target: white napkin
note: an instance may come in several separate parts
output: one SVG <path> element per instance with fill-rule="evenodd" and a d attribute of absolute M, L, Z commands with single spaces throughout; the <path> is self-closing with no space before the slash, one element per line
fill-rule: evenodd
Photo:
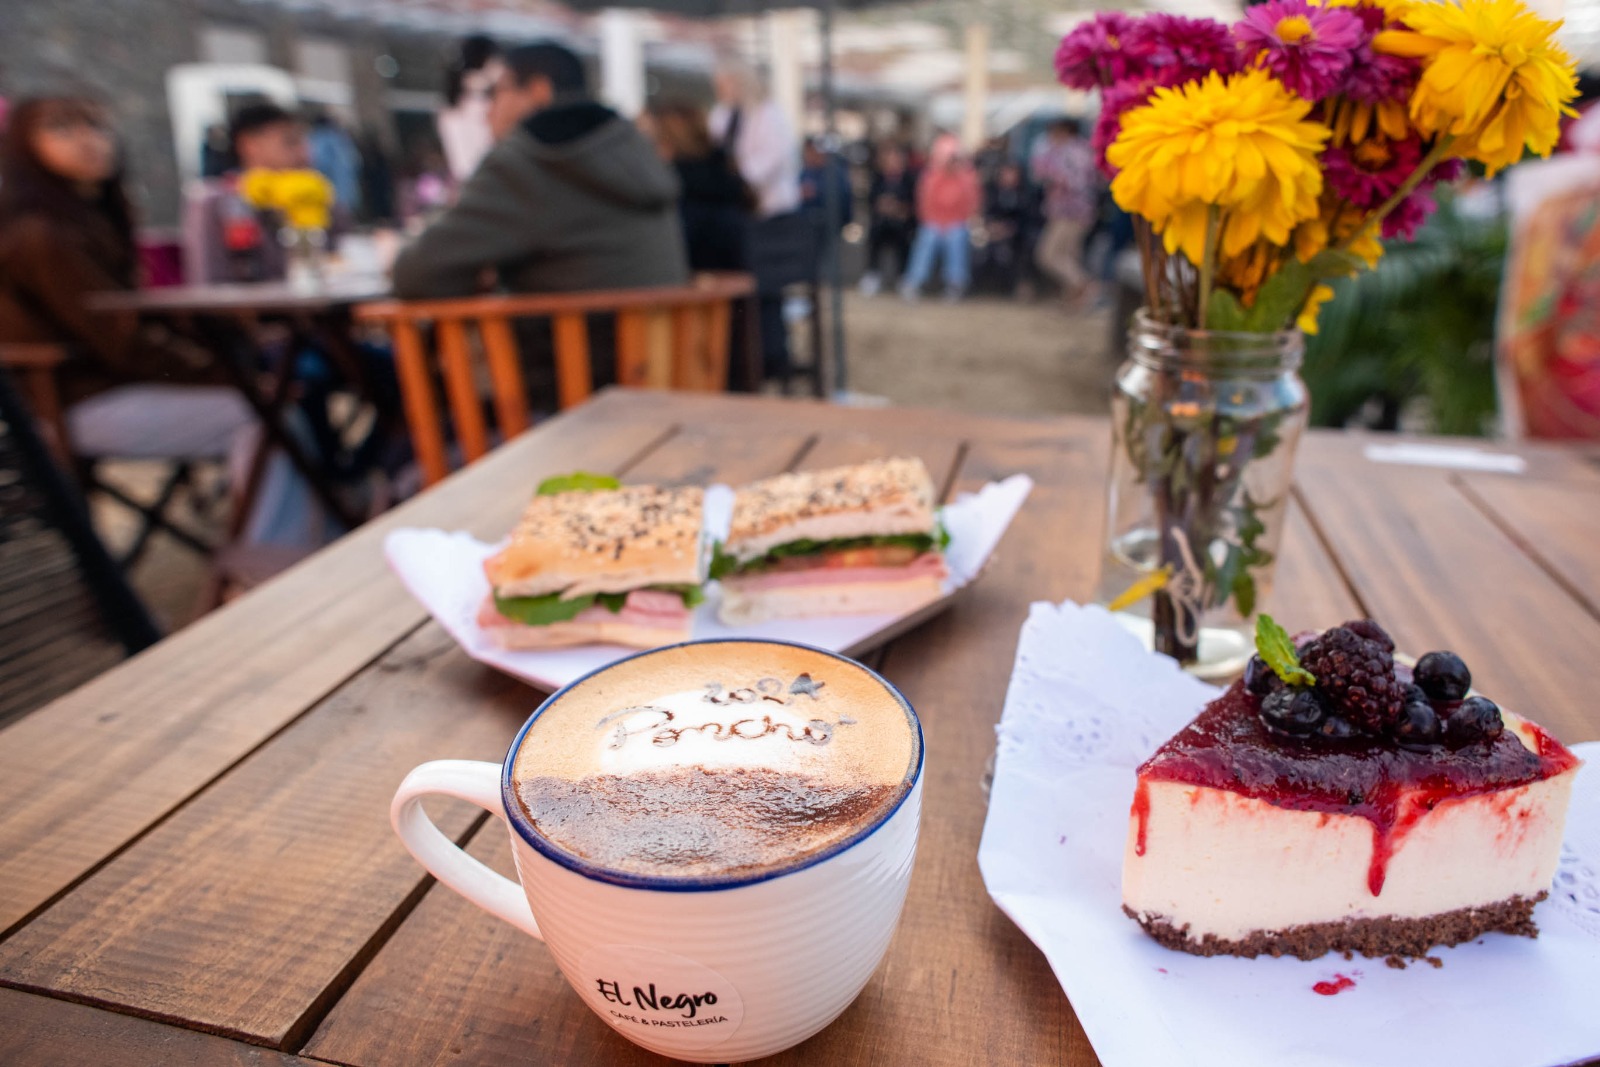
<path fill-rule="evenodd" d="M 637 650 L 610 644 L 535 651 L 509 651 L 494 645 L 476 623 L 476 614 L 490 590 L 481 565 L 501 544 L 486 544 L 463 532 L 409 528 L 392 531 L 385 540 L 386 558 L 403 583 L 472 658 L 550 691 Z M 961 495 L 940 512 L 951 539 L 945 554 L 950 573 L 945 584 L 945 600 L 978 576 L 1032 488 L 1032 479 L 1019 474 Z M 721 593 L 712 582 L 706 602 L 694 611 L 693 638 L 750 637 L 795 641 L 835 651 L 868 647 L 869 638 L 899 623 L 903 616 L 888 615 L 774 620 L 736 628 L 725 627 L 715 616 Z M 707 533 L 714 538 L 724 536 L 731 518 L 732 492 L 726 485 L 709 487 L 704 511 Z"/>
<path fill-rule="evenodd" d="M 1180 671 L 1171 659 L 1150 654 L 1102 608 L 1034 603 L 1021 635 L 998 738 L 996 769 L 978 861 L 991 896 L 1045 954 L 1105 1067 L 1313 1067 L 1360 1064 L 1364 1067 L 1540 1067 L 1567 1064 L 1600 1053 L 1600 742 L 1574 747 L 1586 764 L 1577 780 L 1561 862 L 1552 896 L 1535 910 L 1542 935 L 1536 940 L 1499 935 L 1438 952 L 1443 968 L 1414 963 L 1402 972 L 1377 960 L 1330 955 L 1317 960 L 1201 958 L 1162 948 L 1120 911 L 1120 871 L 1137 766 L 1217 691 Z M 1318 995 L 1311 986 L 1341 975 L 1355 983 L 1337 996 Z"/>

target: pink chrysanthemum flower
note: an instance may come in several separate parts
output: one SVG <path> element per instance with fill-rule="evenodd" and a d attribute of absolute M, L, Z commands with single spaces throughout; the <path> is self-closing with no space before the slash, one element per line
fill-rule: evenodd
<path fill-rule="evenodd" d="M 1136 20 L 1129 34 L 1128 49 L 1142 61 L 1145 72 L 1156 86 L 1173 87 L 1202 79 L 1213 70 L 1225 77 L 1239 70 L 1238 53 L 1227 26 L 1214 20 L 1161 13 L 1153 13 Z"/>
<path fill-rule="evenodd" d="M 1108 178 L 1115 176 L 1116 170 L 1106 161 L 1106 151 L 1120 132 L 1122 115 L 1128 110 L 1146 102 L 1154 86 L 1149 81 L 1123 81 L 1106 88 L 1101 95 L 1101 109 L 1093 131 L 1091 142 L 1100 171 Z"/>
<path fill-rule="evenodd" d="M 1055 56 L 1055 67 L 1059 80 L 1069 87 L 1086 90 L 1114 85 L 1130 76 L 1130 57 L 1124 44 L 1135 20 L 1120 11 L 1099 13 L 1077 26 L 1063 38 Z"/>
<path fill-rule="evenodd" d="M 1384 219 L 1382 225 L 1382 236 L 1386 239 L 1398 237 L 1404 240 L 1410 240 L 1437 208 L 1433 193 L 1436 185 L 1453 183 L 1466 169 L 1461 159 L 1449 159 L 1437 165 L 1423 182 L 1402 200 Z"/>
<path fill-rule="evenodd" d="M 1415 170 L 1422 157 L 1422 146 L 1416 137 L 1393 142 L 1374 136 L 1353 145 L 1329 147 L 1324 153 L 1323 162 L 1327 188 L 1364 212 L 1375 208 L 1392 196 Z"/>
<path fill-rule="evenodd" d="M 1307 100 L 1318 101 L 1339 91 L 1350 69 L 1353 51 L 1363 42 L 1363 24 L 1348 8 L 1312 7 L 1306 0 L 1272 0 L 1248 9 L 1233 31 L 1246 58 L 1268 69 L 1293 92 Z"/>

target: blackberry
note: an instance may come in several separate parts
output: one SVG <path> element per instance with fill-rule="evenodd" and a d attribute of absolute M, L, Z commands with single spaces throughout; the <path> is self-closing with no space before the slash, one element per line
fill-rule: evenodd
<path fill-rule="evenodd" d="M 1381 734 L 1399 716 L 1406 689 L 1396 678 L 1392 655 L 1383 643 L 1348 627 L 1341 626 L 1330 629 L 1307 644 L 1300 652 L 1301 664 L 1316 677 L 1316 686 L 1332 714 L 1346 718 L 1357 728 L 1371 734 Z M 1373 624 L 1362 621 L 1360 629 L 1387 637 Z"/>
<path fill-rule="evenodd" d="M 1379 644 L 1389 653 L 1393 653 L 1395 645 L 1391 637 L 1381 626 L 1371 619 L 1363 619 L 1346 622 L 1343 627 L 1361 637 Z"/>

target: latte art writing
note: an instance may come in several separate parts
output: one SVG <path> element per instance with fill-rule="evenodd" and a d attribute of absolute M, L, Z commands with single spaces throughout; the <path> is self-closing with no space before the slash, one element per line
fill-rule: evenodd
<path fill-rule="evenodd" d="M 892 691 L 862 667 L 798 646 L 710 644 L 682 646 L 635 658 L 581 683 L 542 712 L 527 732 L 513 775 L 519 802 L 538 834 L 559 849 L 597 867 L 651 877 L 741 875 L 791 865 L 843 843 L 887 815 L 906 793 L 921 750 L 913 719 Z"/>

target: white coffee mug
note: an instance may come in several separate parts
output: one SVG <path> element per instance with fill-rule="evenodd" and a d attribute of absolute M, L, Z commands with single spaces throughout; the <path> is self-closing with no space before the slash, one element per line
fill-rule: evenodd
<path fill-rule="evenodd" d="M 424 764 L 406 776 L 391 805 L 392 824 L 407 848 L 438 880 L 492 914 L 545 942 L 568 983 L 601 1018 L 630 1040 L 656 1053 L 694 1062 L 745 1061 L 781 1052 L 817 1033 L 843 1012 L 865 986 L 887 949 L 903 906 L 915 855 L 921 808 L 923 750 L 920 725 L 910 704 L 882 677 L 842 657 L 816 650 L 870 674 L 902 705 L 917 739 L 916 762 L 908 790 L 897 804 L 831 848 L 758 874 L 694 879 L 656 879 L 590 867 L 540 837 L 516 801 L 511 771 L 524 737 L 536 719 L 589 675 L 553 694 L 522 727 L 502 764 L 448 759 Z M 423 811 L 420 799 L 429 794 L 451 795 L 478 805 L 508 823 L 520 886 L 492 871 L 444 837 Z"/>

